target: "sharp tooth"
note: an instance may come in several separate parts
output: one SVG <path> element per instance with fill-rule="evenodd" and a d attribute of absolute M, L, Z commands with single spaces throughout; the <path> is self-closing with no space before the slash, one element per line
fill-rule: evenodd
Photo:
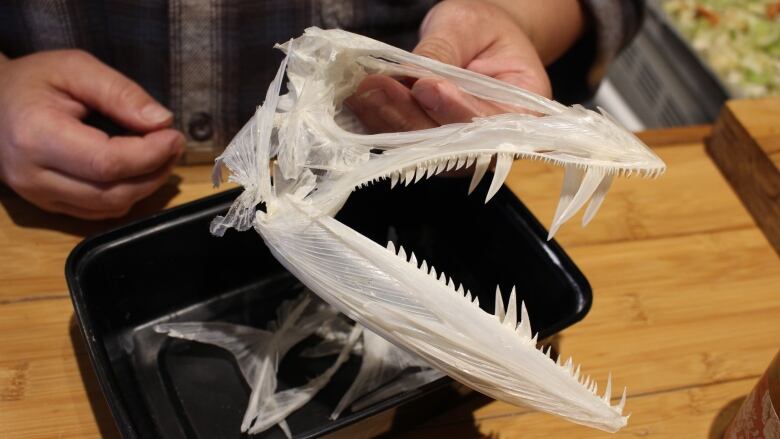
<path fill-rule="evenodd" d="M 408 186 L 408 185 L 412 183 L 415 173 L 415 168 L 413 167 L 409 167 L 405 172 L 405 179 L 404 184 Z"/>
<path fill-rule="evenodd" d="M 502 323 L 506 326 L 510 327 L 511 329 L 515 329 L 517 325 L 517 316 L 516 293 L 514 286 L 511 291 L 504 320 Z"/>
<path fill-rule="evenodd" d="M 428 269 L 427 264 L 425 260 L 423 260 L 421 264 L 420 269 L 421 270 L 426 273 L 428 272 Z"/>
<path fill-rule="evenodd" d="M 581 365 L 578 365 L 573 375 L 573 378 L 576 380 L 578 380 L 580 375 L 581 369 Z"/>
<path fill-rule="evenodd" d="M 622 414 L 623 411 L 625 406 L 627 395 L 627 389 L 625 386 L 624 389 L 620 402 L 614 407 L 617 409 L 618 413 Z"/>
<path fill-rule="evenodd" d="M 549 359 L 550 357 L 551 350 L 552 346 L 551 345 L 547 345 L 547 346 L 543 348 L 543 352 Z"/>
<path fill-rule="evenodd" d="M 455 167 L 455 169 L 459 169 L 465 164 L 466 158 L 462 156 L 457 158 L 457 163 Z"/>
<path fill-rule="evenodd" d="M 512 154 L 500 153 L 497 156 L 496 165 L 493 178 L 485 201 L 487 203 L 501 187 L 506 179 L 513 163 Z"/>
<path fill-rule="evenodd" d="M 585 174 L 581 185 L 571 202 L 561 215 L 561 221 L 564 222 L 571 218 L 590 198 L 605 177 L 603 170 L 593 169 L 589 169 Z"/>
<path fill-rule="evenodd" d="M 391 189 L 397 184 L 399 180 L 400 174 L 399 172 L 393 172 L 391 175 L 391 183 L 390 185 Z"/>
<path fill-rule="evenodd" d="M 470 298 L 470 293 L 466 289 L 464 293 L 464 291 L 463 284 L 459 284 L 455 289 L 461 296 L 464 296 L 469 295 Z"/>
<path fill-rule="evenodd" d="M 495 310 L 494 314 L 501 323 L 504 319 L 505 315 L 503 300 L 500 290 L 499 286 L 497 286 L 495 296 Z"/>
<path fill-rule="evenodd" d="M 568 164 L 565 168 L 563 183 L 558 203 L 548 235 L 548 240 L 550 240 L 560 226 L 559 220 L 562 214 L 570 203 L 584 177 L 584 171 L 577 167 Z"/>
<path fill-rule="evenodd" d="M 409 262 L 416 267 L 418 266 L 417 260 L 414 253 L 412 251 L 411 254 Z"/>
<path fill-rule="evenodd" d="M 468 192 L 470 195 L 479 183 L 484 176 L 489 166 L 492 156 L 491 154 L 482 154 L 477 157 L 474 173 L 472 177 Z"/>
<path fill-rule="evenodd" d="M 467 168 L 471 167 L 474 162 L 475 158 L 474 156 L 470 155 L 469 155 L 466 162 L 465 168 Z"/>
<path fill-rule="evenodd" d="M 416 183 L 421 180 L 425 175 L 425 168 L 421 167 L 422 166 L 417 166 L 414 170 L 414 183 Z"/>
<path fill-rule="evenodd" d="M 479 300 L 478 296 L 475 296 L 475 297 L 472 303 L 478 308 L 479 308 Z"/>
<path fill-rule="evenodd" d="M 585 174 L 581 184 L 577 192 L 558 218 L 555 219 L 547 239 L 551 238 L 560 226 L 571 218 L 584 204 L 591 196 L 605 176 L 603 171 L 595 169 L 589 169 Z"/>
<path fill-rule="evenodd" d="M 573 362 L 572 361 L 572 357 L 570 356 L 564 364 L 564 366 L 563 366 L 567 371 L 571 371 Z"/>
<path fill-rule="evenodd" d="M 521 303 L 521 320 L 519 326 L 518 324 L 518 329 L 522 336 L 530 339 L 532 335 L 530 321 L 526 307 L 523 300 Z"/>
<path fill-rule="evenodd" d="M 467 292 L 465 296 L 464 296 L 470 303 L 473 300 L 470 292 Z"/>
<path fill-rule="evenodd" d="M 591 386 L 591 392 L 597 395 L 598 391 L 598 385 L 596 380 L 594 379 Z"/>
<path fill-rule="evenodd" d="M 393 241 L 388 241 L 387 246 L 387 250 L 388 250 L 394 254 L 396 254 L 396 249 L 394 244 Z"/>
<path fill-rule="evenodd" d="M 531 343 L 534 347 L 535 346 L 538 344 L 538 333 L 535 333 L 531 339 Z"/>
<path fill-rule="evenodd" d="M 597 212 L 605 197 L 610 187 L 613 180 L 613 175 L 606 175 L 598 186 L 587 207 L 582 220 L 582 225 L 585 226 L 590 222 Z"/>
<path fill-rule="evenodd" d="M 587 389 L 591 388 L 590 387 L 591 381 L 591 377 L 589 376 L 587 376 L 584 381 L 583 383 L 583 387 L 584 387 Z"/>
<path fill-rule="evenodd" d="M 447 164 L 445 170 L 448 171 L 452 169 L 457 164 L 457 160 L 454 158 L 450 158 L 447 160 Z"/>
<path fill-rule="evenodd" d="M 559 354 L 556 359 L 556 365 L 561 366 L 561 355 Z"/>
<path fill-rule="evenodd" d="M 402 258 L 403 260 L 407 260 L 406 253 L 403 247 L 399 245 L 399 249 L 398 256 Z"/>
<path fill-rule="evenodd" d="M 605 393 L 603 397 L 604 403 L 605 401 L 608 405 L 610 403 L 611 397 L 611 390 L 612 386 L 611 379 L 611 371 L 608 376 L 608 380 L 606 386 Z"/>
<path fill-rule="evenodd" d="M 432 171 L 434 173 L 431 175 L 435 175 L 444 170 L 445 165 L 445 162 L 443 161 L 439 161 L 434 163 Z"/>
<path fill-rule="evenodd" d="M 426 178 L 429 178 L 435 175 L 438 164 L 435 162 L 430 164 L 429 164 L 427 168 Z"/>

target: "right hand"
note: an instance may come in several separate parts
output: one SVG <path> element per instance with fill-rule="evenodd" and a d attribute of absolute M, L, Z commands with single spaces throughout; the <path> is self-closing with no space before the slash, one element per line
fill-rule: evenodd
<path fill-rule="evenodd" d="M 86 219 L 102 219 L 124 216 L 135 202 L 151 194 L 166 181 L 183 150 L 184 138 L 178 131 L 169 128 L 172 122 L 172 114 L 152 98 L 137 84 L 85 52 L 76 50 L 64 50 L 38 53 L 6 61 L 0 57 L 0 178 L 23 198 L 44 209 Z M 110 137 L 101 130 L 86 125 L 81 121 L 93 109 L 140 135 Z"/>

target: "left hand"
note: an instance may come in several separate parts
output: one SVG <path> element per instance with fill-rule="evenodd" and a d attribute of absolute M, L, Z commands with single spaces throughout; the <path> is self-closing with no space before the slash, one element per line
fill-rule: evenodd
<path fill-rule="evenodd" d="M 430 10 L 420 29 L 421 40 L 413 52 L 425 56 L 498 79 L 550 98 L 552 89 L 543 62 L 527 34 L 504 9 L 483 1 L 450 0 L 438 4 Z M 370 132 L 385 132 L 406 131 L 430 128 L 449 123 L 467 122 L 476 117 L 503 113 L 511 111 L 491 102 L 487 102 L 462 92 L 452 82 L 436 78 L 418 79 L 410 89 L 387 75 L 370 75 L 363 80 L 353 95 L 345 101 Z"/>

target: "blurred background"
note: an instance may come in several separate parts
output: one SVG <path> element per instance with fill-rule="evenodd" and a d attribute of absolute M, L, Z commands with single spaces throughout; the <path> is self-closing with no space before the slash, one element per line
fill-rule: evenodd
<path fill-rule="evenodd" d="M 780 95 L 780 0 L 648 0 L 643 27 L 633 42 L 612 65 L 592 104 L 603 107 L 633 132 L 645 129 L 714 122 L 724 101 L 728 99 Z"/>

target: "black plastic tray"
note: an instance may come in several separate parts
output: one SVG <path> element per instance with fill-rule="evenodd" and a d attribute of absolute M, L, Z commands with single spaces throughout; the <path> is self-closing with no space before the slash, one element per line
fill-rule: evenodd
<path fill-rule="evenodd" d="M 226 210 L 239 191 L 234 190 L 196 201 L 83 241 L 69 256 L 65 271 L 79 325 L 86 341 L 90 359 L 119 430 L 125 438 L 200 438 L 241 437 L 239 427 L 250 391 L 231 356 L 218 348 L 165 337 L 151 330 L 155 322 L 223 320 L 264 328 L 279 303 L 300 290 L 300 283 L 277 263 L 254 230 L 241 233 L 230 230 L 222 239 L 209 235 L 208 224 L 214 216 Z M 467 179 L 439 178 L 416 185 L 389 190 L 387 183 L 356 191 L 339 215 L 339 219 L 382 245 L 391 238 L 477 293 L 483 309 L 493 309 L 496 283 L 508 294 L 510 286 L 517 285 L 518 300 L 525 300 L 534 329 L 544 338 L 582 319 L 590 307 L 593 296 L 585 278 L 556 242 L 544 240 L 547 232 L 506 186 L 485 206 L 485 181 L 473 195 L 466 197 Z M 348 427 L 353 432 L 373 418 L 413 406 L 412 401 L 424 396 L 431 399 L 453 391 L 455 384 L 448 377 L 354 413 L 347 412 L 335 422 L 327 418 L 358 370 L 360 359 L 353 356 L 311 402 L 287 418 L 295 437 L 315 437 Z M 287 360 L 281 364 L 280 387 L 299 385 L 329 363 Z M 275 426 L 257 437 L 284 437 L 280 429 Z M 425 416 L 436 414 L 429 405 Z"/>

